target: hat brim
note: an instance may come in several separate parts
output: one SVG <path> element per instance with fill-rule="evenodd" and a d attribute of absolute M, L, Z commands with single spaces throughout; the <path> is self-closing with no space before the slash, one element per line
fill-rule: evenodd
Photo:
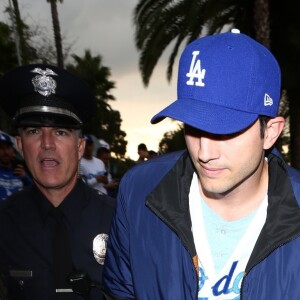
<path fill-rule="evenodd" d="M 40 113 L 34 112 L 32 113 L 27 113 L 22 115 L 16 119 L 14 119 L 14 126 L 17 127 L 26 127 L 30 126 L 37 127 L 43 126 L 41 127 L 54 127 L 69 128 L 78 129 L 82 127 L 82 125 L 76 120 L 72 118 L 65 115 L 58 114 L 52 113 Z"/>
<path fill-rule="evenodd" d="M 167 117 L 177 120 L 198 129 L 214 134 L 230 134 L 239 132 L 248 127 L 258 119 L 259 115 L 242 111 L 235 110 L 214 104 L 192 99 L 179 100 L 181 99 L 175 101 L 160 112 L 151 118 L 151 124 L 155 124 Z"/>

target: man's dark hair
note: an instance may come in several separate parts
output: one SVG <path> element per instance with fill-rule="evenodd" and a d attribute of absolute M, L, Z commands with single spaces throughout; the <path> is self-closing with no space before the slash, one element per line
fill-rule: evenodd
<path fill-rule="evenodd" d="M 265 130 L 266 126 L 268 122 L 271 118 L 272 117 L 266 116 L 260 115 L 262 116 L 258 116 L 260 117 L 258 118 L 260 122 L 260 128 L 261 138 L 264 138 Z"/>
<path fill-rule="evenodd" d="M 98 147 L 97 153 L 97 157 L 99 157 L 104 153 L 108 153 L 112 152 L 108 149 L 104 147 L 100 147 L 99 149 Z"/>
<path fill-rule="evenodd" d="M 147 148 L 145 144 L 143 143 L 142 143 L 138 145 L 138 150 L 146 150 L 147 152 Z"/>

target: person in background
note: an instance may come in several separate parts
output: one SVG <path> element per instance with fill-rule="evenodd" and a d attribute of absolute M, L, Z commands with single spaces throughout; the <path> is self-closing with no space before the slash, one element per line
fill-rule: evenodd
<path fill-rule="evenodd" d="M 107 184 L 104 184 L 105 189 L 106 187 L 107 193 L 108 195 L 115 198 L 117 194 L 118 185 L 118 181 L 112 178 L 112 175 L 110 171 L 110 166 L 111 150 L 106 147 L 99 147 L 97 150 L 97 158 L 98 158 L 104 163 L 106 171 L 107 171 L 107 180 L 108 180 Z"/>
<path fill-rule="evenodd" d="M 153 150 L 149 150 L 149 157 L 148 155 L 149 159 L 151 158 L 154 158 L 158 156 L 157 152 L 156 152 Z"/>
<path fill-rule="evenodd" d="M 142 162 L 148 159 L 149 157 L 149 155 L 147 147 L 144 143 L 142 143 L 138 145 L 138 149 L 137 149 L 138 151 L 137 152 L 139 156 L 138 160 L 135 162 L 138 163 Z"/>
<path fill-rule="evenodd" d="M 18 133 L 16 140 L 18 148 L 22 154 L 33 179 L 33 186 L 15 193 L 0 203 L 0 272 L 6 289 L 2 294 L 8 294 L 9 300 L 23 300 L 84 299 L 97 300 L 102 299 L 100 285 L 106 250 L 106 245 L 115 204 L 114 199 L 99 194 L 80 179 L 78 172 L 79 161 L 83 154 L 86 142 L 82 135 L 82 127 L 95 110 L 95 98 L 88 85 L 75 75 L 55 66 L 43 64 L 21 66 L 6 73 L 0 78 L 0 88 L 1 92 L 0 105 L 12 118 Z"/>
<path fill-rule="evenodd" d="M 102 160 L 101 160 L 94 156 L 94 142 L 90 134 L 85 134 L 84 137 L 86 141 L 86 145 L 85 150 L 83 156 L 80 161 L 80 165 L 79 170 L 80 174 L 86 183 L 91 187 L 99 191 L 99 193 L 107 195 L 107 191 L 105 186 L 108 182 L 108 173 Z"/>
<path fill-rule="evenodd" d="M 32 184 L 31 176 L 28 174 L 22 161 L 18 161 L 16 158 L 16 151 L 10 136 L 0 131 L 0 201 L 5 199 L 12 194 L 17 191 L 22 190 L 26 186 L 28 186 Z"/>
<path fill-rule="evenodd" d="M 170 299 L 174 300 L 217 299 L 270 299 L 274 300 L 299 299 L 300 263 L 300 173 L 288 166 L 274 146 L 283 129 L 286 120 L 278 114 L 281 87 L 280 68 L 275 58 L 267 48 L 236 30 L 200 38 L 192 42 L 184 49 L 179 62 L 177 100 L 154 116 L 150 122 L 156 123 L 167 117 L 183 122 L 187 150 L 167 154 L 134 167 L 123 176 L 118 193 L 116 212 L 113 219 L 103 276 L 103 290 L 109 299 Z"/>

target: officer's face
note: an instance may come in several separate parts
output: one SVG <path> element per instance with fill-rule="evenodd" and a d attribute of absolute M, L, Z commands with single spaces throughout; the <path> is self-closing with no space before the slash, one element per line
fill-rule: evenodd
<path fill-rule="evenodd" d="M 42 192 L 46 192 L 50 190 L 62 191 L 63 193 L 68 194 L 75 184 L 78 174 L 78 163 L 83 154 L 85 142 L 80 138 L 75 130 L 70 129 L 47 127 L 27 127 L 22 130 L 21 136 L 16 137 L 18 147 L 22 152 L 27 165 L 32 175 L 35 182 Z"/>

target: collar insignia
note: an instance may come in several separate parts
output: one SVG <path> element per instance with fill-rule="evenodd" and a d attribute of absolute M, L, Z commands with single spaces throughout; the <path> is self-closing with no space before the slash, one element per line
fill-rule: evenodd
<path fill-rule="evenodd" d="M 48 75 L 54 76 L 58 76 L 58 74 L 57 74 L 50 69 L 46 68 L 46 70 L 42 70 L 41 68 L 35 68 L 30 72 L 40 74 L 36 76 L 32 79 L 32 83 L 34 87 L 34 90 L 44 96 L 48 96 L 52 94 L 55 94 L 55 90 L 57 86 L 57 84 L 55 80 L 51 77 Z"/>

